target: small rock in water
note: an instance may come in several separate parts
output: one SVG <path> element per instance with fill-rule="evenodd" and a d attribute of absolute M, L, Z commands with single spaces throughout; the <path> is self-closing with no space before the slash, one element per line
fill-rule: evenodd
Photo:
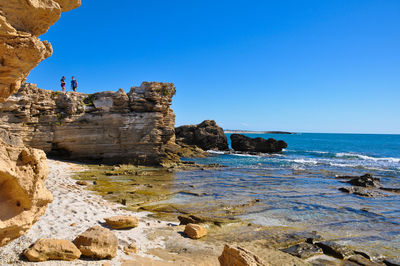
<path fill-rule="evenodd" d="M 332 256 L 336 258 L 343 259 L 345 259 L 355 254 L 354 253 L 351 249 L 350 249 L 344 246 L 343 246 L 331 241 L 323 241 L 325 242 L 320 242 L 316 243 L 316 245 L 323 249 L 324 254 Z"/>
<path fill-rule="evenodd" d="M 207 235 L 207 231 L 203 226 L 196 224 L 189 224 L 187 225 L 186 226 L 184 232 L 189 238 L 194 239 L 198 239 L 203 237 Z"/>
<path fill-rule="evenodd" d="M 370 174 L 366 174 L 358 177 L 353 177 L 346 183 L 348 183 L 354 186 L 367 187 L 375 187 L 379 188 L 380 186 L 380 180 L 379 178 L 375 178 Z"/>
<path fill-rule="evenodd" d="M 49 260 L 59 260 L 72 261 L 77 259 L 81 256 L 81 252 L 79 250 L 72 242 L 67 240 L 53 239 L 39 239 L 33 246 L 24 252 L 25 257 L 31 262 L 41 262 Z"/>
<path fill-rule="evenodd" d="M 218 257 L 221 266 L 258 266 L 269 265 L 265 263 L 260 259 L 260 258 L 249 251 L 238 246 L 234 246 L 226 245 L 225 244 L 223 252 L 220 257 Z"/>
<path fill-rule="evenodd" d="M 302 243 L 295 245 L 285 249 L 282 249 L 283 252 L 288 253 L 294 256 L 296 256 L 302 259 L 306 259 L 311 257 L 315 255 L 322 255 L 323 253 L 322 249 L 319 247 L 312 244 L 306 243 Z"/>
<path fill-rule="evenodd" d="M 345 264 L 347 260 L 348 261 L 355 263 L 356 265 L 371 266 L 379 266 L 380 264 L 373 262 L 361 255 L 354 255 L 348 258 L 348 259 L 344 261 Z"/>
<path fill-rule="evenodd" d="M 110 226 L 111 228 L 116 229 L 125 229 L 137 227 L 139 225 L 139 221 L 137 217 L 131 216 L 112 216 L 114 217 L 105 218 L 106 224 Z"/>
<path fill-rule="evenodd" d="M 400 259 L 386 258 L 387 259 L 383 260 L 383 263 L 385 263 L 385 265 L 390 266 L 400 266 Z"/>
<path fill-rule="evenodd" d="M 77 237 L 73 242 L 78 248 L 84 256 L 96 259 L 110 259 L 114 258 L 117 254 L 118 244 L 118 239 L 113 232 L 108 229 L 99 226 L 95 226 L 90 228 Z"/>
<path fill-rule="evenodd" d="M 343 192 L 360 196 L 365 197 L 374 197 L 383 196 L 385 195 L 377 191 L 370 190 L 360 187 L 343 187 L 338 189 Z"/>
<path fill-rule="evenodd" d="M 87 186 L 90 184 L 86 181 L 80 180 L 76 182 L 77 185 L 86 186 Z"/>

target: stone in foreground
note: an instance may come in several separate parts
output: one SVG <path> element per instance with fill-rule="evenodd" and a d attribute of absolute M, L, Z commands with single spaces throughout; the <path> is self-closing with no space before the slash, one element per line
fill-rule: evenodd
<path fill-rule="evenodd" d="M 89 257 L 95 259 L 110 259 L 114 258 L 117 254 L 118 244 L 118 240 L 114 233 L 108 229 L 99 226 L 95 226 L 80 234 L 74 241 L 74 243 L 78 248 L 81 252 L 83 256 Z"/>
<path fill-rule="evenodd" d="M 194 239 L 199 239 L 207 235 L 207 231 L 203 226 L 196 224 L 187 224 L 185 228 L 184 232 L 189 238 Z"/>
<path fill-rule="evenodd" d="M 281 140 L 278 141 L 274 139 L 270 138 L 266 140 L 266 139 L 258 137 L 259 138 L 252 138 L 239 134 L 233 134 L 230 136 L 232 148 L 236 151 L 247 152 L 273 153 L 281 152 L 283 149 L 288 147 L 287 143 Z"/>
<path fill-rule="evenodd" d="M 33 246 L 24 252 L 25 257 L 31 262 L 41 262 L 49 260 L 57 260 L 72 261 L 77 259 L 81 256 L 81 252 L 79 250 L 72 242 L 67 240 L 51 239 L 39 239 Z"/>
<path fill-rule="evenodd" d="M 220 257 L 218 257 L 221 266 L 262 266 L 267 265 L 266 263 L 262 262 L 260 258 L 245 249 L 238 246 L 234 246 L 226 245 L 225 244 L 223 252 Z"/>
<path fill-rule="evenodd" d="M 131 216 L 114 216 L 112 217 L 103 219 L 105 220 L 107 225 L 114 229 L 127 229 L 136 227 L 139 225 L 139 221 L 137 217 Z"/>
<path fill-rule="evenodd" d="M 53 199 L 52 194 L 44 187 L 44 181 L 48 174 L 48 168 L 46 162 L 46 156 L 43 151 L 38 150 L 21 146 L 17 147 L 9 145 L 0 139 L 0 247 L 25 233 L 44 213 L 48 205 Z"/>
<path fill-rule="evenodd" d="M 139 253 L 138 252 L 138 248 L 136 243 L 134 242 L 132 242 L 132 243 L 124 247 L 124 251 L 126 255 L 135 254 Z"/>

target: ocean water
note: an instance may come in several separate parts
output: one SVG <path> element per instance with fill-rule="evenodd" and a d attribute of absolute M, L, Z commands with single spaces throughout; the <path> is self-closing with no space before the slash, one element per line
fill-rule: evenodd
<path fill-rule="evenodd" d="M 213 152 L 211 157 L 194 160 L 199 163 L 219 163 L 228 167 L 220 170 L 212 170 L 176 173 L 175 182 L 189 184 L 198 192 L 204 193 L 203 200 L 245 202 L 256 198 L 261 203 L 247 209 L 246 213 L 239 215 L 239 218 L 248 219 L 261 225 L 272 226 L 276 225 L 302 228 L 306 230 L 315 230 L 336 241 L 376 254 L 383 254 L 391 256 L 400 256 L 400 194 L 384 192 L 382 197 L 367 198 L 340 192 L 338 188 L 348 186 L 335 176 L 340 175 L 360 175 L 368 173 L 381 178 L 382 186 L 400 188 L 400 135 L 334 134 L 303 133 L 291 135 L 263 134 L 248 134 L 248 136 L 281 139 L 288 143 L 288 148 L 279 154 L 269 155 L 238 155 Z M 179 194 L 175 200 L 183 203 L 201 199 Z"/>

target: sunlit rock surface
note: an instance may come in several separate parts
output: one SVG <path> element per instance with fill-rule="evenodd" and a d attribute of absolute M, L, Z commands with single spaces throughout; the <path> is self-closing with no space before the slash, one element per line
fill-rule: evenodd
<path fill-rule="evenodd" d="M 43 150 L 50 155 L 58 156 L 75 160 L 87 159 L 115 163 L 121 162 L 154 165 L 159 165 L 169 161 L 179 160 L 178 156 L 173 154 L 172 150 L 175 146 L 175 136 L 174 132 L 175 116 L 170 106 L 175 90 L 173 83 L 144 82 L 140 87 L 132 87 L 128 94 L 121 90 L 114 92 L 102 92 L 91 95 L 71 92 L 66 93 L 43 90 L 38 88 L 33 84 L 24 84 L 17 94 L 10 97 L 7 102 L 0 104 L 0 123 L 7 128 L 10 134 L 19 135 L 25 145 Z"/>

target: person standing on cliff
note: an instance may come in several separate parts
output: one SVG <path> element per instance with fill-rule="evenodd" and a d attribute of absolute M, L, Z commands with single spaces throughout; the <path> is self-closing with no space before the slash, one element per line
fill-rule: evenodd
<path fill-rule="evenodd" d="M 71 85 L 72 90 L 73 90 L 75 93 L 78 86 L 77 80 L 73 77 L 75 76 L 72 76 Z"/>
<path fill-rule="evenodd" d="M 61 84 L 62 92 L 65 93 L 65 87 L 66 83 L 65 80 L 65 76 L 62 76 L 61 80 Z"/>

